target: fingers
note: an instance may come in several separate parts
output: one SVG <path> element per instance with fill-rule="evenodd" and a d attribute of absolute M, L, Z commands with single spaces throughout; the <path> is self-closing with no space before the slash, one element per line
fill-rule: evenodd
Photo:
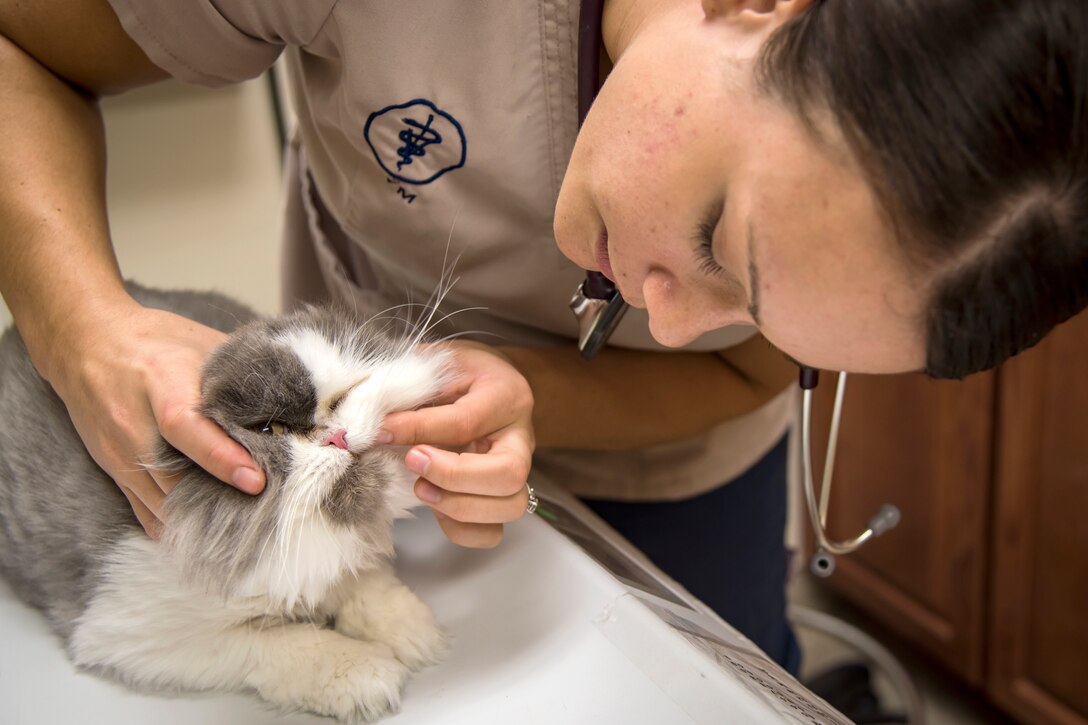
<path fill-rule="evenodd" d="M 246 449 L 232 439 L 216 424 L 202 415 L 193 407 L 182 402 L 166 404 L 162 413 L 156 408 L 156 417 L 163 438 L 202 468 L 221 480 L 250 495 L 258 493 L 264 488 L 265 477 Z M 173 486 L 168 484 L 167 491 Z"/>
<path fill-rule="evenodd" d="M 516 494 L 508 496 L 485 496 L 452 492 L 443 490 L 426 479 L 420 479 L 415 484 L 414 491 L 417 497 L 432 507 L 432 509 L 460 522 L 478 524 L 500 524 L 514 521 L 526 513 L 528 498 L 527 489 L 523 485 Z"/>
<path fill-rule="evenodd" d="M 422 476 L 414 485 L 414 494 L 422 501 L 431 507 L 448 538 L 459 545 L 480 548 L 497 545 L 502 539 L 502 524 L 516 520 L 525 514 L 529 496 L 525 483 L 529 468 L 528 453 L 518 455 L 518 448 L 507 441 L 499 441 L 485 454 L 451 452 L 422 445 L 411 450 L 406 457 L 406 464 Z"/>
<path fill-rule="evenodd" d="M 510 416 L 507 410 L 498 408 L 484 395 L 470 392 L 453 403 L 415 410 L 390 413 L 384 420 L 382 428 L 391 435 L 391 443 L 398 445 L 412 445 L 423 443 L 444 446 L 459 446 L 484 436 L 509 422 L 503 418 Z"/>
<path fill-rule="evenodd" d="M 454 543 L 469 548 L 493 548 L 501 542 L 503 534 L 503 526 L 499 524 L 484 524 L 464 523 L 448 517 L 435 510 L 435 517 L 446 536 Z"/>
<path fill-rule="evenodd" d="M 534 445 L 532 422 L 533 395 L 527 381 L 506 357 L 480 344 L 464 343 L 449 345 L 455 352 L 458 382 L 430 407 L 386 415 L 381 442 L 414 446 L 405 457 L 405 465 L 419 476 L 413 491 L 420 500 L 431 506 L 445 534 L 455 543 L 472 547 L 491 547 L 502 541 L 502 525 L 525 515 L 528 497 L 526 487 Z"/>
<path fill-rule="evenodd" d="M 459 380 L 455 387 L 448 389 L 432 406 L 413 411 L 394 412 L 386 416 L 383 427 L 391 443 L 399 445 L 413 445 L 421 443 L 457 447 L 488 436 L 513 424 L 522 424 L 531 429 L 529 422 L 533 406 L 533 394 L 526 379 L 503 357 L 494 351 L 475 344 L 464 343 L 455 347 Z"/>
<path fill-rule="evenodd" d="M 473 493 L 491 496 L 510 496 L 523 488 L 528 477 L 531 463 L 531 450 L 517 441 L 518 436 L 515 431 L 509 438 L 494 441 L 487 453 L 456 453 L 428 446 L 417 446 L 409 451 L 405 458 L 405 464 L 411 471 L 450 492 Z"/>
<path fill-rule="evenodd" d="M 131 488 L 121 484 L 120 489 L 127 499 L 135 515 L 149 537 L 156 540 L 160 538 L 162 529 L 161 519 L 151 510 Z M 159 510 L 161 514 L 161 501 L 163 497 L 160 490 Z M 152 482 L 151 487 L 158 491 L 157 487 Z"/>

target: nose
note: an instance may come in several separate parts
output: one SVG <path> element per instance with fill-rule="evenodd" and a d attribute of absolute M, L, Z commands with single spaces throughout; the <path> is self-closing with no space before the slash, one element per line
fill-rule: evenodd
<path fill-rule="evenodd" d="M 330 434 L 323 440 L 322 445 L 331 445 L 344 450 L 348 450 L 348 444 L 346 440 L 347 429 L 340 429 L 337 431 Z"/>
<path fill-rule="evenodd" d="M 662 270 L 651 270 L 643 281 L 643 299 L 649 318 L 650 332 L 656 341 L 668 347 L 680 347 L 691 342 L 704 333 L 731 324 L 743 323 L 746 319 L 743 312 L 735 309 L 727 302 L 707 294 L 701 294 L 669 273 Z"/>

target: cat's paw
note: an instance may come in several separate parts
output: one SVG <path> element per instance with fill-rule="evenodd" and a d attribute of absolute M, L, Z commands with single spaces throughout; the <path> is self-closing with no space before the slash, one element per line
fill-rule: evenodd
<path fill-rule="evenodd" d="M 399 708 L 401 692 L 409 672 L 408 667 L 395 656 L 389 647 L 380 643 L 355 640 L 324 630 L 317 641 L 299 646 L 274 658 L 266 658 L 262 665 L 253 670 L 247 680 L 263 699 L 287 710 L 303 710 L 336 718 L 344 722 L 374 721 L 387 715 Z"/>
<path fill-rule="evenodd" d="M 384 591 L 382 597 L 369 597 L 361 601 L 354 602 L 336 615 L 336 628 L 347 636 L 363 638 L 389 646 L 397 659 L 413 670 L 438 662 L 446 653 L 449 647 L 447 635 L 436 620 L 431 609 L 405 586 L 401 585 Z"/>
<path fill-rule="evenodd" d="M 445 632 L 435 619 L 429 607 L 416 598 L 414 611 L 400 613 L 398 617 L 399 621 L 389 628 L 377 628 L 371 630 L 373 639 L 389 646 L 398 660 L 414 671 L 431 664 L 435 664 L 443 658 L 449 649 L 449 641 Z"/>

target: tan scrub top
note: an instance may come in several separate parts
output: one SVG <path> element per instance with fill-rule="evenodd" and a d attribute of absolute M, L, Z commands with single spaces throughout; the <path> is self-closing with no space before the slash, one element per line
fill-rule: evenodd
<path fill-rule="evenodd" d="M 381 3 L 326 0 L 110 0 L 126 30 L 156 64 L 182 81 L 214 86 L 256 77 L 283 53 L 299 127 L 288 153 L 284 290 L 287 304 L 334 297 L 370 310 L 428 301 L 444 280 L 456 278 L 441 307 L 452 315 L 440 330 L 443 334 L 470 333 L 485 342 L 516 345 L 572 345 L 578 329 L 567 305 L 584 272 L 563 257 L 552 239 L 552 213 L 577 131 L 576 42 L 578 3 L 570 0 L 534 1 L 399 0 Z M 684 441 L 628 451 L 537 450 L 533 469 L 580 495 L 621 500 L 672 500 L 705 492 L 745 471 L 765 454 L 787 429 L 793 393 L 787 391 L 759 410 Z M 610 342 L 618 347 L 667 351 L 650 338 L 644 311 L 631 309 Z M 707 351 L 729 348 L 754 334 L 751 328 L 733 327 L 711 332 L 683 349 Z"/>

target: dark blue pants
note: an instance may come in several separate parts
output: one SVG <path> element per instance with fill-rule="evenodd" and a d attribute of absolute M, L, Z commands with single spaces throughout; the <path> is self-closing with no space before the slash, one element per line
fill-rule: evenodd
<path fill-rule="evenodd" d="M 787 438 L 783 438 L 768 454 L 738 478 L 706 494 L 676 502 L 631 503 L 594 500 L 583 501 L 670 576 L 755 643 L 794 676 L 800 668 L 800 650 L 786 616 L 787 551 L 783 543 L 787 504 Z"/>

